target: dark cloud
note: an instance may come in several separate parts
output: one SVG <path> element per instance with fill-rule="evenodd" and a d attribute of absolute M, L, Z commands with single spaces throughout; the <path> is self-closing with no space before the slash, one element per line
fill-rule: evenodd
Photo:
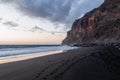
<path fill-rule="evenodd" d="M 11 21 L 7 21 L 2 24 L 9 26 L 14 27 L 20 26 L 16 23 Z"/>
<path fill-rule="evenodd" d="M 75 19 L 79 18 L 87 12 L 94 8 L 99 6 L 103 1 L 104 0 L 92 0 L 92 3 L 91 0 L 1 0 L 1 2 L 6 3 L 12 3 L 12 5 L 14 4 L 17 9 L 21 11 L 25 14 L 29 16 L 35 17 L 39 17 L 49 20 L 54 23 L 59 23 L 57 24 L 61 23 L 64 24 L 68 26 L 70 26 Z"/>

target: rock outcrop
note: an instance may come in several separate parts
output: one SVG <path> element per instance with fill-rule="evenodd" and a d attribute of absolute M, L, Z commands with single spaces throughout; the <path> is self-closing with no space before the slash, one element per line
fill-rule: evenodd
<path fill-rule="evenodd" d="M 98 8 L 97 8 L 86 14 L 80 19 L 77 20 L 73 23 L 72 28 L 69 32 L 68 30 L 67 37 L 63 40 L 62 44 L 71 45 L 87 44 L 96 43 L 120 43 L 120 0 L 105 0 L 103 4 Z"/>

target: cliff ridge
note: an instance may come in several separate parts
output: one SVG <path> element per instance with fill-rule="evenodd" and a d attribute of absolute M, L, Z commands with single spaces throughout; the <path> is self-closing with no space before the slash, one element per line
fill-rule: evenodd
<path fill-rule="evenodd" d="M 84 15 L 82 18 L 77 20 L 73 23 L 72 28 L 69 32 L 68 30 L 67 37 L 63 40 L 62 44 L 69 45 L 74 45 L 85 44 L 98 43 L 96 44 L 101 43 L 99 44 L 106 43 L 120 43 L 120 0 L 105 0 L 103 4 L 98 8 L 96 8 L 93 10 Z"/>

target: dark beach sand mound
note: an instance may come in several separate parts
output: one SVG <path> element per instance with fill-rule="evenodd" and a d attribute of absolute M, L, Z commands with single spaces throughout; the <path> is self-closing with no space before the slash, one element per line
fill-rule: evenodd
<path fill-rule="evenodd" d="M 74 50 L 67 51 L 60 54 L 51 55 L 43 57 L 27 60 L 14 62 L 12 63 L 1 64 L 0 67 L 0 80 L 120 80 L 120 52 L 118 48 L 113 47 L 109 46 L 111 47 L 84 47 Z"/>

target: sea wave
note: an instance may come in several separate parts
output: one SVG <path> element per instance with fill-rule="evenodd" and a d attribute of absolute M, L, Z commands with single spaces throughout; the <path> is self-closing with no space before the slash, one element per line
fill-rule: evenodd
<path fill-rule="evenodd" d="M 76 47 L 65 46 L 57 45 L 32 45 L 34 46 L 30 45 L 11 45 L 7 46 L 8 45 L 4 46 L 0 46 L 0 58 L 11 56 L 23 55 L 28 54 L 42 53 L 43 52 L 57 51 L 64 50 L 62 51 L 67 50 L 78 48 Z"/>

